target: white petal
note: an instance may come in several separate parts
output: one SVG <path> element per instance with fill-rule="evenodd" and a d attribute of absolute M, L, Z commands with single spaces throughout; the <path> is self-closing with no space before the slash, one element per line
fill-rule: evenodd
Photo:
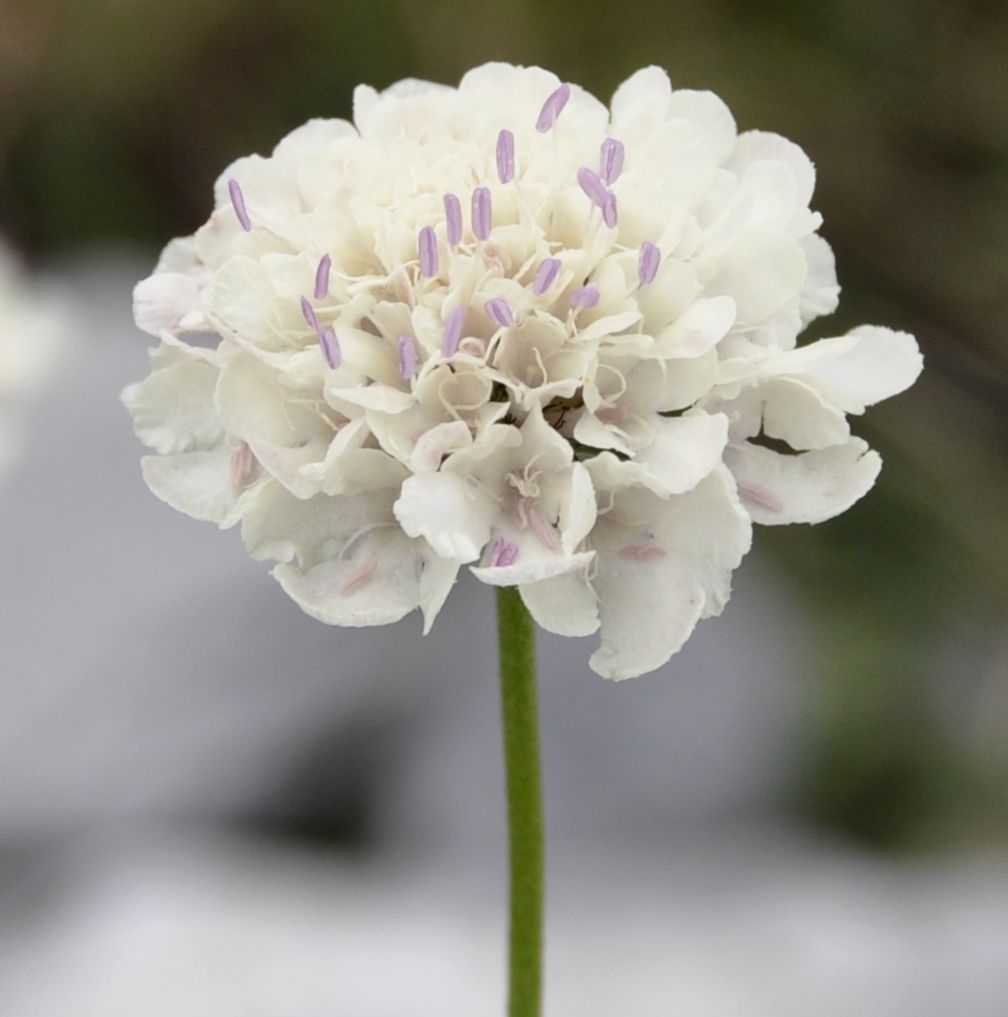
<path fill-rule="evenodd" d="M 739 234 L 722 260 L 716 273 L 708 282 L 707 293 L 731 296 L 736 301 L 738 322 L 748 325 L 758 325 L 790 300 L 795 300 L 805 280 L 807 269 L 805 255 L 798 241 L 782 233 L 766 227 L 752 227 Z"/>
<path fill-rule="evenodd" d="M 848 412 L 858 413 L 863 408 L 902 392 L 911 386 L 922 370 L 923 360 L 914 337 L 907 333 L 876 326 L 861 326 L 847 334 L 857 340 L 853 348 L 833 359 L 823 361 L 810 367 L 805 374 L 820 385 L 825 395 Z"/>
<path fill-rule="evenodd" d="M 728 418 L 722 414 L 709 415 L 700 410 L 675 418 L 654 417 L 649 421 L 653 436 L 652 443 L 637 454 L 631 464 L 647 471 L 655 486 L 648 484 L 656 493 L 681 494 L 694 488 L 719 463 L 728 438 Z"/>
<path fill-rule="evenodd" d="M 418 561 L 414 543 L 399 530 L 370 532 L 355 542 L 349 553 L 327 558 L 303 570 L 291 564 L 279 564 L 272 573 L 287 594 L 310 616 L 327 624 L 355 627 L 388 624 L 399 620 L 419 605 Z"/>
<path fill-rule="evenodd" d="M 199 359 L 178 360 L 152 372 L 144 381 L 128 386 L 122 394 L 122 400 L 133 419 L 134 429 L 141 442 L 162 454 L 171 454 L 215 447 L 223 435 L 223 427 L 214 407 L 214 392 L 219 372 L 214 365 Z"/>
<path fill-rule="evenodd" d="M 421 548 L 419 555 L 422 565 L 419 581 L 419 601 L 424 621 L 423 634 L 429 633 L 456 580 L 460 564 L 457 560 L 443 558 L 439 556 L 424 541 L 417 542 Z"/>
<path fill-rule="evenodd" d="M 650 66 L 639 70 L 619 85 L 612 98 L 610 104 L 613 126 L 618 130 L 625 125 L 625 121 L 638 119 L 643 115 L 659 119 L 664 119 L 672 94 L 672 87 L 667 73 L 662 67 Z"/>
<path fill-rule="evenodd" d="M 558 522 L 563 550 L 567 554 L 572 554 L 578 546 L 590 533 L 595 523 L 597 510 L 595 494 L 590 475 L 583 463 L 576 462 L 572 465 L 569 491 L 566 498 L 562 503 Z"/>
<path fill-rule="evenodd" d="M 567 556 L 556 552 L 552 552 L 538 544 L 534 537 L 526 537 L 522 542 L 518 558 L 512 565 L 498 566 L 470 567 L 470 571 L 482 582 L 495 586 L 515 586 L 535 583 L 555 577 L 573 574 L 584 575 L 595 556 L 594 552 L 583 552 Z"/>
<path fill-rule="evenodd" d="M 588 636 L 599 628 L 597 597 L 589 581 L 582 575 L 568 574 L 533 583 L 523 584 L 519 588 L 522 599 L 536 623 L 547 631 L 566 637 Z"/>
<path fill-rule="evenodd" d="M 806 325 L 816 318 L 833 313 L 838 306 L 840 290 L 837 278 L 834 254 L 828 242 L 817 234 L 810 234 L 800 242 L 805 252 L 807 264 L 807 274 L 805 282 L 800 292 L 800 312 L 802 324 Z"/>
<path fill-rule="evenodd" d="M 600 604 L 601 644 L 589 663 L 603 678 L 624 679 L 658 668 L 682 647 L 699 619 L 720 613 L 729 596 L 731 574 L 751 545 L 751 522 L 739 503 L 729 474 L 721 467 L 689 493 L 662 500 L 638 489 L 617 496 L 613 511 L 598 528 L 598 572 L 593 582 Z M 653 548 L 653 553 L 640 553 L 639 548 Z"/>
<path fill-rule="evenodd" d="M 137 326 L 152 335 L 159 335 L 162 330 L 173 331 L 181 327 L 198 328 L 205 325 L 202 314 L 199 310 L 201 301 L 201 289 L 199 281 L 192 276 L 174 272 L 156 272 L 151 276 L 137 284 L 133 292 L 133 313 Z"/>
<path fill-rule="evenodd" d="M 871 489 L 881 468 L 881 459 L 862 439 L 852 437 L 845 443 L 796 455 L 784 455 L 747 442 L 731 446 L 725 452 L 725 462 L 735 476 L 740 496 L 754 522 L 769 525 L 796 523 L 818 523 L 842 513 Z"/>
<path fill-rule="evenodd" d="M 144 479 L 153 494 L 176 510 L 198 520 L 213 522 L 222 527 L 228 527 L 236 523 L 244 510 L 252 506 L 261 484 L 244 489 L 235 488 L 232 480 L 231 462 L 234 451 L 223 443 L 214 449 L 171 455 L 142 457 L 141 464 Z"/>
<path fill-rule="evenodd" d="M 449 472 L 415 474 L 403 483 L 400 495 L 394 506 L 395 516 L 408 536 L 425 538 L 440 556 L 466 562 L 476 560 L 490 536 L 494 513 L 493 503 L 485 494 L 467 483 L 465 477 Z"/>
<path fill-rule="evenodd" d="M 713 348 L 729 331 L 735 322 L 736 308 L 734 300 L 727 295 L 697 301 L 683 314 L 656 336 L 655 353 L 661 357 L 690 358 L 698 356 Z"/>

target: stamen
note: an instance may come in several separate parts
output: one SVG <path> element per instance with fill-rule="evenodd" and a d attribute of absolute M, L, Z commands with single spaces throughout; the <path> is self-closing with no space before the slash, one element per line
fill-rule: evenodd
<path fill-rule="evenodd" d="M 234 452 L 230 461 L 230 480 L 233 487 L 237 488 L 242 486 L 250 474 L 255 461 L 253 454 L 249 445 L 243 441 L 239 445 Z"/>
<path fill-rule="evenodd" d="M 630 559 L 643 560 L 661 558 L 665 557 L 667 553 L 664 548 L 652 542 L 644 543 L 638 543 L 625 545 L 619 549 L 618 553 L 621 557 Z"/>
<path fill-rule="evenodd" d="M 325 359 L 330 369 L 336 370 L 340 367 L 342 360 L 342 354 L 340 345 L 334 329 L 330 327 L 326 327 L 318 332 L 318 340 Z"/>
<path fill-rule="evenodd" d="M 598 288 L 593 284 L 588 284 L 572 292 L 569 299 L 571 306 L 580 309 L 589 309 L 595 307 L 599 301 L 600 295 Z"/>
<path fill-rule="evenodd" d="M 611 186 L 620 176 L 623 168 L 625 156 L 625 149 L 622 143 L 615 138 L 607 137 L 602 143 L 600 155 L 600 174 L 603 181 Z"/>
<path fill-rule="evenodd" d="M 418 249 L 421 275 L 430 279 L 436 275 L 438 268 L 438 261 L 437 238 L 432 227 L 428 226 L 421 229 L 418 238 Z"/>
<path fill-rule="evenodd" d="M 491 546 L 490 556 L 488 564 L 489 567 L 507 567 L 514 563 L 519 553 L 518 545 L 497 536 Z"/>
<path fill-rule="evenodd" d="M 762 487 L 744 482 L 737 481 L 736 485 L 739 495 L 744 499 L 769 510 L 775 512 L 781 511 L 784 507 L 781 501 L 769 491 Z"/>
<path fill-rule="evenodd" d="M 539 114 L 535 127 L 539 133 L 546 133 L 551 130 L 560 114 L 570 98 L 571 92 L 570 86 L 565 83 L 558 87 L 545 101 Z"/>
<path fill-rule="evenodd" d="M 609 192 L 597 174 L 589 168 L 584 166 L 578 169 L 577 176 L 578 182 L 582 189 L 594 204 L 601 208 L 604 207 Z"/>
<path fill-rule="evenodd" d="M 496 159 L 498 176 L 501 183 L 505 184 L 513 180 L 515 169 L 514 136 L 510 130 L 502 129 L 498 136 L 496 150 Z"/>
<path fill-rule="evenodd" d="M 228 186 L 230 200 L 237 218 L 243 230 L 249 232 L 252 227 L 251 222 L 246 207 L 243 193 L 239 183 L 234 179 L 229 179 Z"/>
<path fill-rule="evenodd" d="M 502 298 L 494 298 L 486 302 L 485 309 L 489 317 L 501 327 L 508 327 L 514 324 L 514 318 L 510 307 L 506 301 Z"/>
<path fill-rule="evenodd" d="M 452 356 L 457 352 L 461 335 L 465 311 L 464 307 L 458 306 L 450 313 L 445 321 L 442 343 L 442 355 L 446 357 Z"/>
<path fill-rule="evenodd" d="M 638 271 L 639 280 L 642 285 L 649 284 L 654 280 L 661 260 L 661 253 L 658 247 L 649 241 L 645 241 L 640 248 Z"/>
<path fill-rule="evenodd" d="M 301 309 L 304 317 L 308 325 L 317 333 L 321 330 L 314 309 L 309 301 L 306 297 L 302 296 L 300 302 Z"/>
<path fill-rule="evenodd" d="M 378 561 L 374 560 L 350 576 L 343 584 L 340 589 L 340 593 L 344 595 L 348 594 L 359 588 L 371 578 L 377 569 Z"/>
<path fill-rule="evenodd" d="M 472 224 L 473 232 L 477 239 L 483 241 L 487 240 L 490 234 L 492 226 L 492 208 L 490 191 L 485 187 L 479 187 L 474 190 L 472 198 Z"/>
<path fill-rule="evenodd" d="M 608 228 L 615 228 L 618 221 L 618 209 L 617 198 L 614 192 L 609 191 L 602 207 L 603 220 Z"/>
<path fill-rule="evenodd" d="M 318 265 L 315 278 L 314 295 L 316 299 L 322 299 L 327 296 L 329 283 L 329 277 L 331 266 L 331 257 L 327 252 L 321 259 Z"/>
<path fill-rule="evenodd" d="M 462 220 L 461 204 L 457 196 L 451 193 L 444 195 L 443 201 L 445 210 L 448 243 L 453 246 L 457 246 L 461 242 L 463 225 Z"/>
<path fill-rule="evenodd" d="M 548 290 L 555 280 L 561 266 L 559 259 L 553 258 L 548 258 L 541 263 L 536 274 L 533 285 L 533 292 L 537 295 L 542 295 Z"/>
<path fill-rule="evenodd" d="M 416 372 L 419 359 L 419 353 L 415 340 L 409 335 L 400 336 L 398 347 L 400 376 L 405 380 L 411 378 Z"/>

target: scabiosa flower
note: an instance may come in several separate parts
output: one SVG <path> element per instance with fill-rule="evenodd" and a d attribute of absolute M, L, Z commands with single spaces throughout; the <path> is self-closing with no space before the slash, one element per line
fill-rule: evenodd
<path fill-rule="evenodd" d="M 540 626 L 563 635 L 601 634 L 591 665 L 604 677 L 623 678 L 657 668 L 681 647 L 699 620 L 722 612 L 733 573 L 750 547 L 752 524 L 817 523 L 846 510 L 874 484 L 881 459 L 849 431 L 848 416 L 911 385 L 922 367 L 916 343 L 908 334 L 872 326 L 800 347 L 796 337 L 813 318 L 835 310 L 838 294 L 833 257 L 810 207 L 815 170 L 800 148 L 774 133 L 737 131 L 726 105 L 709 91 L 673 90 L 663 70 L 644 68 L 618 88 L 610 108 L 544 70 L 490 63 L 467 74 L 457 89 L 408 80 L 379 93 L 362 85 L 354 95 L 354 122 L 314 120 L 285 138 L 270 157 L 239 159 L 217 181 L 215 212 L 194 236 L 169 243 L 153 275 L 135 288 L 136 323 L 160 339 L 148 378 L 123 393 L 138 435 L 156 453 L 143 459 L 144 477 L 155 494 L 182 512 L 240 530 L 251 555 L 278 562 L 273 573 L 286 592 L 310 615 L 338 626 L 390 623 L 419 607 L 428 631 L 463 565 L 488 585 L 515 586 Z"/>

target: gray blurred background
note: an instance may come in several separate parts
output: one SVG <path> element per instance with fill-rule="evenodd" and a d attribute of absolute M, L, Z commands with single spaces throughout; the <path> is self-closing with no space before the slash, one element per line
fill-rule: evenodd
<path fill-rule="evenodd" d="M 337 2 L 0 0 L 0 230 L 39 274 L 38 299 L 64 302 L 70 332 L 49 385 L 16 406 L 20 455 L 0 477 L 0 1014 L 16 1017 L 356 1017 L 503 1012 L 503 807 L 491 590 L 464 581 L 425 640 L 415 619 L 377 631 L 330 630 L 303 617 L 230 534 L 176 515 L 146 492 L 119 389 L 146 373 L 145 338 L 131 326 L 130 291 L 170 236 L 192 232 L 209 214 L 213 178 L 235 156 L 264 151 L 311 115 L 349 116 L 352 86 L 415 76 L 450 82 L 486 58 L 544 65 L 604 97 L 639 65 L 663 64 L 677 85 L 717 90 L 743 128 L 775 129 L 803 145 L 820 169 L 816 199 L 844 286 L 840 309 L 815 335 L 874 321 L 916 332 L 928 365 L 919 384 L 856 425 L 886 459 L 876 491 L 842 518 L 821 526 L 759 531 L 729 607 L 658 674 L 613 686 L 587 671 L 591 641 L 540 641 L 550 866 L 548 1012 L 554 1015 L 991 1015 L 1008 1013 L 1008 456 L 1008 287 L 1008 5 L 990 2 L 705 2 L 614 4 Z"/>

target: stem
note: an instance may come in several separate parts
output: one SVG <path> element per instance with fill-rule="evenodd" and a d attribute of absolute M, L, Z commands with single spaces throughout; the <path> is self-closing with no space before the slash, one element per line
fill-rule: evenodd
<path fill-rule="evenodd" d="M 541 968 L 543 913 L 543 830 L 535 656 L 534 625 L 516 588 L 499 588 L 497 602 L 503 729 L 509 836 L 510 913 L 508 1017 L 539 1017 L 541 1010 Z"/>

